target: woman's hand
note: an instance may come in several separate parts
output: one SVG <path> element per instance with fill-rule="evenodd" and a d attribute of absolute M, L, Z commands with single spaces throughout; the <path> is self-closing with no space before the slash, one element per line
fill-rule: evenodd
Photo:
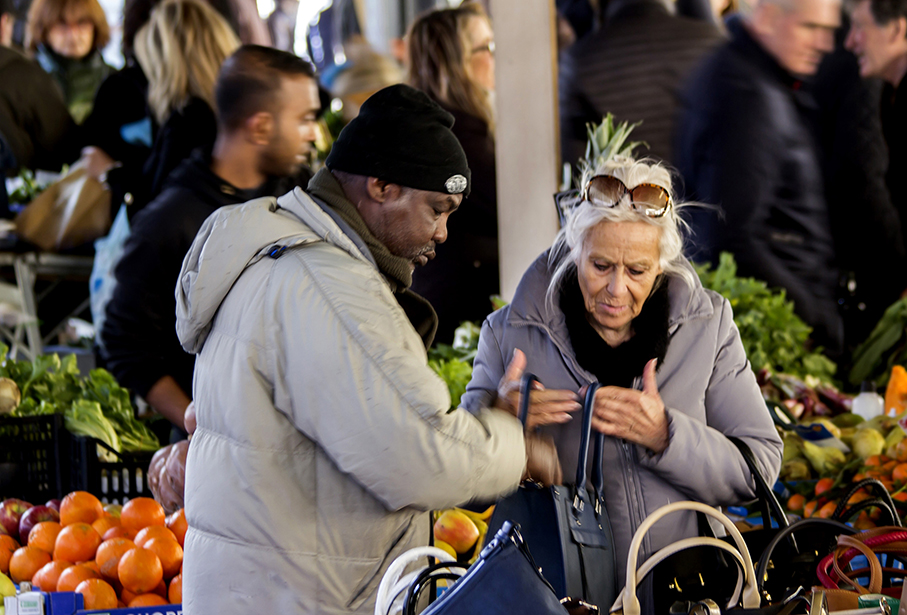
<path fill-rule="evenodd" d="M 668 422 L 664 404 L 657 389 L 656 373 L 656 359 L 652 359 L 646 364 L 643 374 L 643 391 L 611 386 L 599 388 L 596 393 L 592 427 L 603 434 L 622 439 L 644 446 L 656 454 L 663 452 L 667 447 L 669 440 Z"/>
<path fill-rule="evenodd" d="M 548 424 L 566 423 L 572 419 L 571 413 L 582 409 L 582 402 L 577 393 L 567 390 L 547 390 L 541 383 L 535 382 L 530 395 L 530 403 L 526 425 L 527 429 Z M 504 410 L 518 417 L 521 400 L 521 391 L 522 378 L 526 365 L 526 356 L 521 350 L 515 349 L 512 359 L 499 385 L 497 397 L 494 407 Z"/>

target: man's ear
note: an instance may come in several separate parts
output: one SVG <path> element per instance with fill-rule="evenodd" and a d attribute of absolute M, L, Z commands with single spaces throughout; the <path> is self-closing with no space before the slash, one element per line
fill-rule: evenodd
<path fill-rule="evenodd" d="M 780 7 L 773 3 L 760 0 L 756 0 L 755 5 L 752 9 L 750 21 L 752 27 L 760 36 L 769 36 L 775 31 L 775 24 Z"/>
<path fill-rule="evenodd" d="M 892 33 L 892 42 L 896 44 L 903 44 L 907 38 L 907 17 L 901 16 L 891 21 L 893 24 Z"/>
<path fill-rule="evenodd" d="M 244 127 L 249 141 L 256 145 L 267 145 L 271 140 L 276 127 L 274 115 L 268 112 L 261 111 L 253 115 L 246 120 Z"/>
<path fill-rule="evenodd" d="M 374 177 L 368 177 L 366 183 L 366 189 L 369 196 L 372 200 L 379 203 L 383 203 L 390 199 L 393 199 L 399 196 L 400 188 L 399 186 Z"/>

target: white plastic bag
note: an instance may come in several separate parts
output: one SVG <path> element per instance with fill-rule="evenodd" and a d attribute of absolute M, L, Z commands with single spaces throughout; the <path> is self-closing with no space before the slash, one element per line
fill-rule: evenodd
<path fill-rule="evenodd" d="M 90 306 L 94 325 L 97 333 L 96 340 L 102 351 L 104 350 L 101 333 L 106 315 L 106 306 L 112 296 L 116 283 L 114 270 L 122 255 L 125 243 L 130 233 L 130 228 L 125 205 L 121 205 L 107 236 L 101 238 L 95 241 L 95 256 L 89 282 L 90 288 Z"/>

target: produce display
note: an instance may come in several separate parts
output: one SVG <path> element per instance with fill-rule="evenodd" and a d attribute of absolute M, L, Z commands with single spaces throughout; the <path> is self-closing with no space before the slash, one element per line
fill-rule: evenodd
<path fill-rule="evenodd" d="M 103 369 L 93 369 L 86 378 L 79 375 L 75 355 L 67 355 L 62 361 L 57 354 L 39 355 L 34 361 L 19 361 L 8 358 L 0 367 L 0 415 L 19 417 L 52 414 L 63 414 L 67 430 L 74 434 L 96 438 L 117 452 L 157 451 L 161 443 L 144 422 L 137 419 L 127 390 L 119 385 L 111 374 Z M 0 343 L 0 356 L 7 356 L 9 348 Z"/>
<path fill-rule="evenodd" d="M 22 500 L 9 499 L 0 504 L 0 597 L 17 593 L 11 583 L 29 582 L 44 592 L 74 591 L 83 595 L 86 610 L 173 604 L 181 604 L 183 543 L 187 527 L 184 511 L 180 510 L 168 516 L 160 504 L 149 498 L 135 498 L 123 505 L 104 505 L 90 493 L 78 491 L 66 495 L 62 501 L 53 500 L 42 506 L 33 507 Z"/>
<path fill-rule="evenodd" d="M 851 384 L 857 385 L 866 380 L 873 380 L 882 385 L 894 367 L 907 364 L 907 307 L 907 298 L 902 298 L 887 309 L 867 339 L 854 351 L 852 368 L 849 377 Z"/>

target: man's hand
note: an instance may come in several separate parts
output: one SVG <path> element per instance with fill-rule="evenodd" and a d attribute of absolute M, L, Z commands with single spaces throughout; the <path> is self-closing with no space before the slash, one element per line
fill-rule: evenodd
<path fill-rule="evenodd" d="M 187 407 L 184 416 L 184 423 L 186 430 L 189 435 L 193 434 L 196 429 L 197 425 L 196 418 L 196 412 L 194 404 L 194 401 L 191 401 Z"/>
<path fill-rule="evenodd" d="M 527 463 L 523 480 L 531 479 L 547 486 L 562 484 L 562 473 L 556 448 L 553 440 L 549 437 L 526 433 L 525 440 Z"/>
<path fill-rule="evenodd" d="M 658 391 L 656 379 L 656 359 L 652 359 L 646 364 L 643 374 L 643 391 L 611 386 L 599 388 L 596 392 L 592 427 L 603 434 L 619 438 L 642 445 L 657 454 L 662 452 L 667 448 L 669 441 L 668 422 L 664 404 Z"/>
<path fill-rule="evenodd" d="M 84 163 L 87 175 L 98 181 L 103 182 L 107 172 L 118 164 L 103 150 L 94 146 L 89 146 L 81 149 L 81 155 L 80 162 Z"/>
<path fill-rule="evenodd" d="M 530 397 L 530 403 L 526 425 L 527 429 L 548 424 L 566 423 L 571 420 L 571 413 L 582 409 L 581 400 L 575 392 L 567 390 L 546 390 L 541 383 L 535 382 Z M 497 397 L 494 406 L 518 417 L 521 400 L 521 382 L 527 362 L 525 354 L 516 348 L 512 359 L 499 383 Z"/>

